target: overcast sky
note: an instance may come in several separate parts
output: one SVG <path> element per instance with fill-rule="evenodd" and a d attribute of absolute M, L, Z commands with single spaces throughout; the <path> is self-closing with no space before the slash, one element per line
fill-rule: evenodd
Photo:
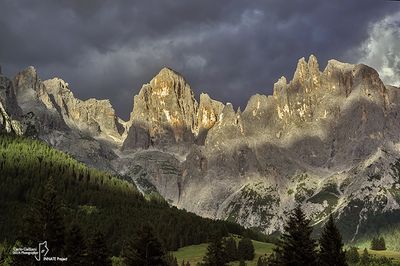
<path fill-rule="evenodd" d="M 84 99 L 91 97 L 109 98 L 120 116 L 126 118 L 132 109 L 133 97 L 162 67 L 167 66 L 183 74 L 197 95 L 201 92 L 207 92 L 212 98 L 244 107 L 249 97 L 255 93 L 271 94 L 273 84 L 282 74 L 291 79 L 298 59 L 314 53 L 318 58 L 322 69 L 331 58 L 353 63 L 363 62 L 375 67 L 387 83 L 400 84 L 400 2 L 379 0 L 277 0 L 273 1 L 259 0 L 244 1 L 188 0 L 97 1 L 91 0 L 0 0 L 0 64 L 7 75 L 12 76 L 25 67 L 31 65 L 35 66 L 41 78 L 46 79 L 56 76 L 66 80 L 77 97 Z"/>

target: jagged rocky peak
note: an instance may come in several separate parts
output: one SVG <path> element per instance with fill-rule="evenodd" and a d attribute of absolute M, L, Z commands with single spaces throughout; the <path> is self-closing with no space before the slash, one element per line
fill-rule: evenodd
<path fill-rule="evenodd" d="M 219 116 L 224 108 L 224 104 L 218 101 L 211 99 L 209 95 L 205 93 L 201 93 L 200 95 L 200 99 L 197 118 L 198 118 L 197 123 L 198 129 L 200 130 L 205 129 L 207 130 L 214 126 L 214 125 L 217 121 Z"/>
<path fill-rule="evenodd" d="M 375 70 L 362 64 L 354 65 L 343 63 L 336 60 L 329 60 L 324 72 L 320 72 L 317 57 L 310 55 L 308 62 L 302 57 L 298 62 L 297 67 L 292 80 L 288 83 L 285 77 L 281 77 L 274 85 L 274 91 L 273 95 L 276 102 L 276 109 L 277 117 L 286 125 L 291 125 L 295 124 L 300 125 L 304 122 L 316 122 L 331 117 L 337 117 L 341 106 L 351 94 L 364 96 L 384 107 L 388 104 L 388 98 L 386 95 L 386 89 Z"/>
<path fill-rule="evenodd" d="M 267 133 L 266 130 L 272 128 L 274 124 L 273 120 L 275 116 L 275 108 L 273 102 L 273 96 L 269 96 L 257 94 L 251 96 L 247 104 L 245 109 L 242 114 L 243 125 L 246 136 L 263 135 L 271 135 L 271 133 Z M 266 134 L 261 134 L 261 132 L 265 133 Z M 285 82 L 286 85 L 286 79 Z"/>
<path fill-rule="evenodd" d="M 237 113 L 236 113 L 232 104 L 228 102 L 224 107 L 219 117 L 219 122 L 218 120 L 219 126 L 227 124 L 236 124 L 237 117 Z"/>
<path fill-rule="evenodd" d="M 240 107 L 236 113 L 233 106 L 231 103 L 227 103 L 220 114 L 217 121 L 214 126 L 210 129 L 208 133 L 205 141 L 205 145 L 209 148 L 213 149 L 213 146 L 217 146 L 221 144 L 228 144 L 233 140 L 238 139 L 244 137 L 244 130 L 241 109 L 240 111 Z"/>
<path fill-rule="evenodd" d="M 102 137 L 121 145 L 124 132 L 124 128 L 116 114 L 109 100 L 99 100 L 91 98 L 85 101 L 75 98 L 73 93 L 69 87 L 69 84 L 60 78 L 54 78 L 49 80 L 44 81 L 45 88 L 47 92 L 51 97 L 52 101 L 57 107 L 57 109 L 62 116 L 64 120 L 70 128 L 74 128 L 87 133 L 94 137 Z"/>
<path fill-rule="evenodd" d="M 143 85 L 138 95 L 134 95 L 134 104 L 129 123 L 129 131 L 123 147 L 124 149 L 147 148 L 151 145 L 156 146 L 169 146 L 178 143 L 190 143 L 194 141 L 194 134 L 197 128 L 197 114 L 198 104 L 194 97 L 194 94 L 186 80 L 178 73 L 168 68 L 164 68 L 147 84 Z"/>
<path fill-rule="evenodd" d="M 24 109 L 25 105 L 30 103 L 38 98 L 38 94 L 42 95 L 44 92 L 44 86 L 39 78 L 36 70 L 33 66 L 29 66 L 17 74 L 14 79 L 14 84 L 19 105 Z"/>
<path fill-rule="evenodd" d="M 99 100 L 91 99 L 84 101 L 77 99 L 69 88 L 69 84 L 60 78 L 55 78 L 43 81 L 39 77 L 34 67 L 29 67 L 18 73 L 14 79 L 14 83 L 18 104 L 21 108 L 27 124 L 31 125 L 39 136 L 45 136 L 55 130 L 64 132 L 70 129 L 78 131 L 87 134 L 92 137 L 102 137 L 116 144 L 121 144 L 124 132 L 124 128 L 117 117 L 113 108 L 108 100 Z"/>
<path fill-rule="evenodd" d="M 5 76 L 1 72 L 1 65 L 0 68 L 0 131 L 4 131 L 8 133 L 12 132 L 21 135 L 23 130 L 21 125 L 18 121 L 22 113 L 22 112 L 17 103 L 14 89 L 12 81 Z"/>
<path fill-rule="evenodd" d="M 318 79 L 319 74 L 320 76 L 319 66 L 317 58 L 313 55 L 312 54 L 309 58 L 308 62 L 307 63 L 304 57 L 299 60 L 294 75 L 292 82 L 299 82 L 301 83 L 306 81 L 311 78 L 313 82 L 313 83 L 317 83 Z"/>

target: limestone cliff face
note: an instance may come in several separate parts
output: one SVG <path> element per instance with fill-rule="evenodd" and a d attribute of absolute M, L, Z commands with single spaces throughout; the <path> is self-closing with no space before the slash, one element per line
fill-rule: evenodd
<path fill-rule="evenodd" d="M 181 144 L 185 145 L 194 143 L 196 139 L 203 139 L 207 131 L 215 124 L 218 115 L 222 108 L 222 104 L 209 98 L 209 96 L 204 94 L 200 96 L 200 106 L 195 98 L 194 94 L 189 85 L 181 75 L 168 68 L 163 68 L 149 83 L 144 85 L 138 94 L 134 98 L 134 104 L 129 123 L 129 132 L 123 146 L 124 149 L 147 148 L 151 146 L 160 147 L 167 147 L 177 144 Z"/>
<path fill-rule="evenodd" d="M 212 100 L 208 94 L 202 93 L 200 95 L 200 99 L 199 106 L 197 114 L 197 121 L 196 125 L 197 143 L 204 144 L 207 135 L 209 130 L 214 127 L 224 108 L 224 104 L 218 101 Z"/>
<path fill-rule="evenodd" d="M 301 125 L 305 122 L 317 122 L 332 118 L 337 119 L 345 102 L 349 97 L 358 98 L 364 98 L 377 104 L 385 110 L 389 104 L 385 86 L 379 78 L 378 73 L 370 67 L 363 65 L 352 65 L 339 62 L 335 60 L 330 60 L 327 65 L 324 71 L 320 72 L 318 63 L 316 57 L 312 55 L 307 63 L 304 58 L 299 60 L 293 79 L 288 83 L 284 76 L 274 85 L 274 91 L 273 96 L 276 102 L 276 111 L 279 119 L 285 127 L 292 125 Z"/>
<path fill-rule="evenodd" d="M 70 128 L 74 128 L 80 131 L 89 133 L 92 137 L 102 137 L 118 143 L 122 143 L 122 137 L 125 130 L 120 120 L 117 116 L 109 100 L 98 100 L 93 98 L 83 101 L 79 99 L 75 98 L 67 83 L 61 79 L 57 78 L 54 78 L 43 82 L 45 90 L 52 102 L 54 104 L 66 123 Z"/>
<path fill-rule="evenodd" d="M 21 110 L 18 105 L 17 102 L 13 85 L 11 80 L 4 76 L 1 72 L 1 66 L 0 68 L 0 131 L 4 131 L 8 133 L 14 133 L 19 135 L 22 134 L 22 130 L 23 130 L 22 126 L 18 121 L 21 117 Z"/>
<path fill-rule="evenodd" d="M 116 115 L 114 110 L 108 100 L 103 100 L 89 99 L 85 101 L 75 98 L 67 83 L 61 79 L 57 78 L 43 81 L 39 78 L 35 68 L 30 67 L 18 73 L 14 79 L 14 84 L 18 106 L 20 106 L 26 122 L 31 129 L 27 130 L 32 131 L 34 127 L 35 134 L 44 135 L 52 133 L 56 130 L 63 132 L 73 130 L 94 137 L 100 137 L 120 145 L 125 131 L 120 119 Z"/>
<path fill-rule="evenodd" d="M 17 102 L 22 111 L 24 118 L 24 122 L 27 126 L 27 133 L 30 135 L 43 135 L 51 133 L 54 130 L 58 130 L 67 131 L 68 129 L 61 115 L 56 108 L 55 104 L 49 96 L 42 81 L 38 76 L 36 69 L 33 67 L 28 67 L 16 75 L 13 81 L 16 94 Z"/>

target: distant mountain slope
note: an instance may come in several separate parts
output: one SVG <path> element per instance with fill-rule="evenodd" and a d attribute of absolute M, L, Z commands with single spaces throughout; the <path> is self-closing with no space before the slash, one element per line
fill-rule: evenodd
<path fill-rule="evenodd" d="M 86 233 L 91 232 L 96 228 L 102 231 L 105 235 L 110 249 L 118 256 L 124 242 L 133 236 L 138 227 L 146 223 L 151 224 L 167 249 L 174 250 L 181 246 L 200 243 L 206 241 L 213 230 L 219 230 L 226 233 L 234 233 L 256 235 L 235 224 L 205 219 L 190 213 L 168 206 L 164 200 L 154 197 L 147 200 L 137 190 L 134 184 L 98 170 L 88 167 L 69 156 L 41 142 L 27 138 L 0 135 L 0 230 L 1 242 L 5 239 L 12 242 L 18 239 L 24 226 L 23 217 L 35 198 L 41 194 L 49 177 L 53 177 L 59 198 L 62 202 L 64 219 L 67 224 L 75 221 L 79 223 Z"/>

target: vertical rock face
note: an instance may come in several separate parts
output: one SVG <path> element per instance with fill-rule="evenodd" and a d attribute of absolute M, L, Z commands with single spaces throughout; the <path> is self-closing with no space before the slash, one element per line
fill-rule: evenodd
<path fill-rule="evenodd" d="M 50 133 L 54 130 L 64 131 L 73 130 L 87 134 L 93 137 L 102 137 L 110 141 L 118 144 L 122 144 L 122 136 L 124 132 L 124 128 L 111 105 L 109 100 L 102 100 L 90 99 L 83 101 L 75 98 L 66 82 L 58 78 L 42 81 L 38 76 L 36 71 L 33 67 L 29 67 L 16 75 L 14 82 L 16 93 L 16 97 L 18 104 L 21 108 L 26 120 L 30 127 L 35 127 L 35 131 L 40 135 L 44 135 Z"/>
<path fill-rule="evenodd" d="M 193 143 L 195 138 L 194 133 L 196 129 L 198 104 L 191 89 L 182 76 L 168 68 L 163 68 L 149 83 L 144 85 L 138 94 L 134 98 L 134 106 L 129 123 L 130 127 L 129 132 L 123 146 L 125 149 L 140 148 L 148 148 L 150 145 L 160 147 L 165 147 L 181 143 Z"/>
<path fill-rule="evenodd" d="M 365 100 L 371 104 L 375 104 L 379 106 L 384 113 L 389 103 L 389 99 L 387 95 L 385 87 L 376 71 L 364 65 L 352 65 L 339 62 L 335 60 L 330 60 L 327 65 L 324 71 L 320 72 L 317 59 L 311 55 L 307 63 L 304 58 L 300 59 L 292 81 L 288 82 L 284 76 L 275 83 L 273 96 L 276 103 L 276 115 L 281 124 L 284 132 L 294 126 L 303 127 L 309 123 L 317 123 L 321 125 L 333 119 L 337 119 L 342 115 L 344 110 L 348 104 L 354 100 Z"/>
<path fill-rule="evenodd" d="M 21 118 L 21 110 L 18 105 L 17 102 L 13 85 L 11 80 L 1 74 L 1 66 L 0 69 L 0 131 L 4 131 L 10 133 L 12 132 L 19 135 L 22 134 L 22 126 L 17 120 Z"/>
<path fill-rule="evenodd" d="M 14 85 L 18 104 L 22 110 L 23 115 L 27 126 L 28 135 L 39 135 L 51 133 L 54 130 L 68 130 L 68 129 L 61 115 L 56 108 L 53 101 L 50 98 L 43 83 L 37 74 L 36 69 L 32 67 L 29 67 L 18 73 L 14 79 Z"/>
<path fill-rule="evenodd" d="M 159 147 L 169 147 L 176 144 L 181 145 L 190 145 L 194 143 L 203 144 L 209 130 L 213 127 L 224 107 L 223 104 L 210 98 L 207 94 L 201 94 L 199 105 L 195 98 L 194 94 L 189 85 L 181 75 L 174 71 L 168 68 L 163 68 L 149 83 L 143 86 L 138 95 L 134 96 L 134 105 L 128 125 L 129 131 L 123 145 L 123 149 L 149 148 L 150 146 Z"/>
<path fill-rule="evenodd" d="M 210 147 L 215 146 L 219 146 L 220 144 L 229 143 L 230 140 L 241 138 L 244 136 L 243 123 L 242 125 L 241 113 L 240 109 L 236 112 L 235 112 L 231 103 L 227 103 L 218 117 L 217 123 L 211 128 L 205 142 L 206 146 Z"/>
<path fill-rule="evenodd" d="M 93 98 L 83 101 L 75 98 L 67 83 L 61 79 L 57 78 L 54 78 L 43 82 L 46 91 L 49 97 L 54 104 L 66 123 L 71 128 L 75 128 L 83 132 L 87 132 L 92 136 L 104 137 L 105 138 L 118 143 L 122 143 L 122 137 L 125 129 L 116 114 L 109 100 L 98 100 Z"/>
<path fill-rule="evenodd" d="M 200 99 L 198 111 L 197 116 L 197 124 L 196 122 L 197 129 L 196 133 L 197 135 L 197 139 L 199 144 L 204 144 L 208 131 L 214 126 L 223 110 L 225 106 L 220 102 L 216 101 L 210 98 L 208 94 L 200 93 Z"/>

